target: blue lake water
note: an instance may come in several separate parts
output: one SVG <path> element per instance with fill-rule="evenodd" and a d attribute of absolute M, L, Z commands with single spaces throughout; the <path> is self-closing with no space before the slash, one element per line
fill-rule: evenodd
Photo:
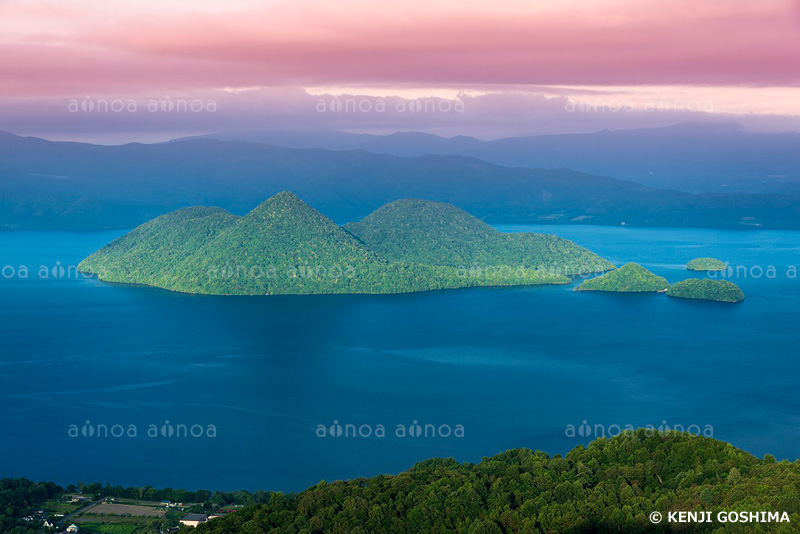
<path fill-rule="evenodd" d="M 84 233 L 0 232 L 0 266 L 8 266 L 0 280 L 0 474 L 64 483 L 90 482 L 184 488 L 298 490 L 320 481 L 397 472 L 429 457 L 446 456 L 469 462 L 522 445 L 559 454 L 591 439 L 600 425 L 614 433 L 619 425 L 692 425 L 760 456 L 769 452 L 780 458 L 800 458 L 800 335 L 800 282 L 786 269 L 800 263 L 800 233 L 559 226 L 501 228 L 503 231 L 541 230 L 575 240 L 615 262 L 637 261 L 673 282 L 689 276 L 683 265 L 696 256 L 714 256 L 745 268 L 734 279 L 748 296 L 738 305 L 679 300 L 660 295 L 622 295 L 572 292 L 573 286 L 464 290 L 389 296 L 230 297 L 190 296 L 142 287 L 116 285 L 72 275 L 52 277 L 52 267 L 73 265 L 121 232 Z M 395 436 L 396 426 L 414 424 L 463 425 L 463 437 Z M 385 426 L 385 437 L 317 437 L 318 426 L 335 423 L 361 426 L 362 433 Z M 87 430 L 100 424 L 138 430 L 136 437 L 82 436 L 81 430 L 88 420 Z M 167 419 L 172 427 L 204 429 L 201 437 L 164 437 L 159 432 Z M 582 429 L 585 420 L 592 433 L 572 437 L 567 425 Z M 22 265 L 29 267 L 28 279 L 15 272 Z M 149 425 L 157 425 L 158 437 L 147 436 Z M 50 270 L 50 278 L 39 277 L 42 264 Z"/>

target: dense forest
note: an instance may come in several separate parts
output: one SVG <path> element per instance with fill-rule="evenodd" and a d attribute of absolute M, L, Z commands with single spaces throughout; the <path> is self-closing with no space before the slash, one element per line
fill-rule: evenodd
<path fill-rule="evenodd" d="M 511 239 L 458 209 L 444 204 L 424 203 L 407 206 L 407 218 L 419 209 L 424 216 L 418 230 L 431 236 L 428 240 L 409 240 L 407 248 L 418 249 L 401 258 L 396 254 L 385 255 L 338 225 L 289 192 L 283 192 L 269 199 L 243 217 L 238 217 L 218 208 L 196 207 L 183 209 L 158 217 L 116 240 L 80 263 L 79 268 L 105 281 L 143 284 L 188 293 L 238 295 L 342 293 L 395 293 L 482 286 L 565 284 L 570 281 L 566 274 L 604 271 L 614 266 L 595 254 L 564 239 L 526 234 Z M 456 215 L 461 232 L 443 233 L 441 221 Z M 391 220 L 381 225 L 373 224 L 368 227 L 382 235 L 392 232 Z M 450 240 L 450 249 L 438 248 L 436 241 Z"/>
<path fill-rule="evenodd" d="M 296 495 L 274 494 L 267 504 L 252 506 L 198 528 L 198 534 L 288 534 L 337 533 L 344 534 L 391 533 L 537 534 L 674 532 L 795 533 L 800 516 L 800 462 L 778 462 L 770 455 L 761 460 L 728 444 L 700 436 L 674 432 L 661 433 L 642 429 L 609 439 L 601 438 L 585 446 L 578 446 L 563 457 L 524 449 L 511 450 L 474 464 L 439 459 L 422 462 L 403 474 L 329 483 L 323 482 Z M 651 524 L 649 513 L 692 510 L 787 511 L 792 523 L 746 524 Z"/>
<path fill-rule="evenodd" d="M 694 271 L 723 271 L 728 269 L 728 265 L 724 262 L 715 258 L 707 257 L 702 257 L 693 259 L 687 263 L 687 269 Z"/>
<path fill-rule="evenodd" d="M 428 459 L 399 474 L 321 483 L 296 494 L 268 492 L 216 492 L 84 484 L 63 488 L 51 483 L 36 483 L 23 479 L 0 479 L 0 533 L 27 534 L 38 531 L 22 520 L 46 500 L 77 491 L 96 499 L 104 497 L 196 503 L 198 510 L 212 511 L 233 504 L 246 506 L 222 518 L 215 519 L 195 529 L 198 534 L 427 533 L 502 534 L 516 533 L 545 534 L 677 532 L 750 533 L 794 533 L 800 520 L 800 461 L 779 461 L 767 454 L 763 460 L 723 442 L 690 433 L 641 429 L 577 446 L 564 456 L 525 449 L 512 449 L 474 464 L 447 459 Z M 712 511 L 753 511 L 786 512 L 791 522 L 739 523 L 652 524 L 648 515 L 655 511 L 666 515 L 672 511 Z"/>
<path fill-rule="evenodd" d="M 23 518 L 29 515 L 37 505 L 62 493 L 63 489 L 52 483 L 35 483 L 25 479 L 0 479 L 0 531 L 4 534 L 26 534 L 30 532 L 34 532 Z"/>
<path fill-rule="evenodd" d="M 627 263 L 620 268 L 598 277 L 585 280 L 575 289 L 582 291 L 638 292 L 664 292 L 670 285 L 665 278 L 658 276 L 636 263 Z"/>
<path fill-rule="evenodd" d="M 402 199 L 383 206 L 359 222 L 345 225 L 346 229 L 382 256 L 395 261 L 466 268 L 502 266 L 541 268 L 558 274 L 571 275 L 609 271 L 616 266 L 588 250 L 560 237 L 526 232 L 502 233 L 483 221 L 452 205 L 419 199 Z"/>
<path fill-rule="evenodd" d="M 680 298 L 710 300 L 724 302 L 740 302 L 744 300 L 745 296 L 742 290 L 735 284 L 726 280 L 698 279 L 689 279 L 678 282 L 671 286 L 667 292 L 667 296 Z"/>

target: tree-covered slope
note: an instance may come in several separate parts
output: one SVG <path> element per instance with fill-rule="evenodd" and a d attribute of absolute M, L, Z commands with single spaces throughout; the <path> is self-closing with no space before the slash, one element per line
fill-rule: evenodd
<path fill-rule="evenodd" d="M 52 483 L 37 483 L 22 479 L 14 479 L 2 478 L 0 482 L 0 532 L 7 534 L 30 534 L 42 530 L 39 524 L 26 521 L 24 517 L 32 515 L 36 507 L 60 494 L 63 489 Z"/>
<path fill-rule="evenodd" d="M 216 238 L 204 244 L 176 266 L 169 276 L 161 280 L 163 286 L 186 292 L 233 294 L 318 293 L 327 292 L 376 292 L 390 273 L 387 262 L 359 243 L 326 217 L 312 208 L 292 193 L 283 192 L 265 201 Z M 419 273 L 423 278 L 429 273 Z"/>
<path fill-rule="evenodd" d="M 277 534 L 343 533 L 352 534 L 383 533 L 546 534 L 673 532 L 666 521 L 655 527 L 648 518 L 654 510 L 666 516 L 669 511 L 713 511 L 730 510 L 787 512 L 790 523 L 740 524 L 725 532 L 795 532 L 800 518 L 800 463 L 776 462 L 771 456 L 761 460 L 728 444 L 716 440 L 675 432 L 663 433 L 641 430 L 576 447 L 564 457 L 523 449 L 510 450 L 474 464 L 441 459 L 425 461 L 398 475 L 329 483 L 322 482 L 296 495 L 273 494 L 268 504 L 255 505 L 198 527 L 198 534 L 272 533 Z M 721 532 L 725 523 L 677 525 L 687 532 Z"/>
<path fill-rule="evenodd" d="M 530 233 L 507 234 L 498 231 L 481 220 L 450 204 L 418 199 L 402 199 L 383 206 L 359 222 L 347 224 L 345 228 L 383 256 L 391 260 L 466 268 L 481 268 L 502 266 L 517 267 L 532 267 L 567 275 L 606 271 L 614 268 L 613 264 L 568 240 L 550 235 Z"/>
<path fill-rule="evenodd" d="M 667 292 L 667 296 L 680 298 L 710 300 L 722 302 L 740 302 L 744 300 L 745 296 L 742 290 L 735 284 L 726 280 L 698 279 L 689 279 L 678 282 L 671 286 Z"/>
<path fill-rule="evenodd" d="M 584 291 L 637 292 L 664 292 L 670 285 L 665 278 L 658 276 L 636 263 L 628 263 L 618 269 L 594 278 L 583 281 L 576 289 Z"/>
<path fill-rule="evenodd" d="M 220 208 L 206 207 L 189 207 L 160 216 L 144 224 L 109 244 L 80 263 L 78 268 L 83 272 L 97 274 L 101 279 L 114 282 L 129 283 L 154 284 L 202 245 L 211 241 L 222 231 L 234 224 L 240 218 Z"/>
<path fill-rule="evenodd" d="M 157 218 L 105 247 L 82 262 L 81 269 L 97 274 L 101 280 L 146 284 L 175 291 L 205 294 L 240 295 L 342 293 L 392 293 L 490 285 L 520 285 L 569 282 L 566 277 L 533 268 L 523 268 L 506 271 L 488 270 L 473 272 L 446 266 L 393 261 L 384 258 L 293 194 L 284 191 L 267 200 L 242 218 L 204 208 L 182 210 Z"/>
<path fill-rule="evenodd" d="M 727 270 L 728 265 L 720 260 L 708 257 L 704 257 L 700 258 L 695 258 L 687 263 L 687 269 L 694 271 L 720 271 Z"/>

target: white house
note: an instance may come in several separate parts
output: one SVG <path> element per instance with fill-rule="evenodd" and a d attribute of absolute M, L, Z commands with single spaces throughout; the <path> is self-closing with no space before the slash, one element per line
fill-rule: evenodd
<path fill-rule="evenodd" d="M 180 522 L 182 525 L 196 527 L 202 523 L 208 522 L 208 516 L 204 514 L 188 514 L 181 519 Z"/>

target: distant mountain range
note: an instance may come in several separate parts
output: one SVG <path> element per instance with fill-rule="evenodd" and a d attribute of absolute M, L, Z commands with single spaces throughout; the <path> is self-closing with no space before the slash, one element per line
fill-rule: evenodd
<path fill-rule="evenodd" d="M 415 157 L 400 157 L 363 151 L 281 148 L 259 143 L 200 139 L 152 145 L 136 144 L 108 146 L 42 140 L 0 133 L 0 228 L 79 229 L 130 228 L 172 210 L 193 205 L 218 206 L 240 215 L 249 212 L 265 198 L 284 190 L 292 190 L 339 223 L 359 220 L 380 206 L 407 196 L 451 203 L 491 223 L 555 223 L 732 228 L 800 228 L 800 204 L 794 196 L 741 193 L 697 194 L 651 188 L 629 181 L 590 175 L 563 169 L 549 170 L 503 167 L 469 157 L 431 155 Z"/>
<path fill-rule="evenodd" d="M 198 207 L 184 208 L 149 221 L 85 259 L 78 268 L 109 282 L 144 284 L 180 292 L 222 295 L 256 295 L 345 293 L 396 293 L 479 286 L 554 284 L 570 283 L 566 274 L 580 274 L 612 270 L 616 266 L 572 242 L 554 236 L 526 233 L 507 236 L 453 206 L 416 199 L 398 201 L 369 217 L 348 232 L 289 192 L 278 193 L 241 218 L 218 208 Z M 385 244 L 379 237 L 392 235 L 395 241 Z M 446 242 L 446 249 L 434 248 Z M 401 221 L 416 221 L 412 226 Z"/>
<path fill-rule="evenodd" d="M 605 130 L 597 133 L 549 135 L 505 138 L 492 141 L 482 141 L 471 137 L 459 136 L 448 138 L 417 132 L 402 132 L 384 136 L 330 131 L 326 132 L 221 132 L 200 137 L 258 142 L 290 148 L 321 148 L 339 150 L 363 149 L 371 152 L 409 157 L 429 154 L 469 156 L 503 166 L 537 168 L 566 168 L 586 173 L 629 180 L 653 187 L 701 193 L 748 192 L 785 194 L 800 196 L 800 133 L 767 133 L 749 132 L 735 124 L 679 124 L 671 127 L 614 131 Z"/>

